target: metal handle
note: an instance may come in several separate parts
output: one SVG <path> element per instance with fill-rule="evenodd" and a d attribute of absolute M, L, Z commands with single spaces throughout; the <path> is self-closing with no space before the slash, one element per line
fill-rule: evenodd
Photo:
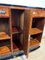
<path fill-rule="evenodd" d="M 7 12 L 4 10 L 0 10 L 0 14 L 5 14 Z"/>
<path fill-rule="evenodd" d="M 36 14 L 35 10 L 33 13 L 34 14 Z"/>

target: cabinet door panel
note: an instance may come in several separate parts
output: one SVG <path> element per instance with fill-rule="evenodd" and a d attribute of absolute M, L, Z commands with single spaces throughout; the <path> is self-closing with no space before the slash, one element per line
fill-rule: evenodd
<path fill-rule="evenodd" d="M 30 12 L 29 14 L 30 11 L 29 10 L 25 10 L 24 21 L 24 25 L 23 36 L 23 48 L 24 52 L 28 57 L 29 48 L 29 46 L 28 42 L 29 42 L 28 38 L 29 34 L 29 30 L 30 20 Z"/>
<path fill-rule="evenodd" d="M 45 17 L 45 11 L 41 9 L 31 9 L 31 13 L 32 17 Z"/>

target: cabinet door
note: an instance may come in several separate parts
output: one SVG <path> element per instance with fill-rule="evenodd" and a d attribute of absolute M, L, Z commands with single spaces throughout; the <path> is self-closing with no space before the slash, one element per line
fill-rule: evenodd
<path fill-rule="evenodd" d="M 29 33 L 30 21 L 30 11 L 29 10 L 25 10 L 24 17 L 24 24 L 23 37 L 23 48 L 24 52 L 28 57 L 29 47 L 29 39 L 30 41 L 29 37 L 30 37 Z"/>
<path fill-rule="evenodd" d="M 9 17 L 9 8 L 8 7 L 0 6 L 0 17 Z"/>

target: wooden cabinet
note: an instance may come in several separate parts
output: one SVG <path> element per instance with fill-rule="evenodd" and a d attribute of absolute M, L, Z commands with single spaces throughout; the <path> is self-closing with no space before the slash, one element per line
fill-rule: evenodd
<path fill-rule="evenodd" d="M 8 6 L 0 6 L 0 56 L 4 57 L 10 55 L 17 55 L 18 53 L 22 53 L 21 52 L 26 54 L 28 58 L 29 49 L 30 50 L 34 49 L 40 46 L 40 44 L 42 36 L 44 24 L 45 16 L 45 10 L 43 9 L 29 8 L 22 7 Z"/>

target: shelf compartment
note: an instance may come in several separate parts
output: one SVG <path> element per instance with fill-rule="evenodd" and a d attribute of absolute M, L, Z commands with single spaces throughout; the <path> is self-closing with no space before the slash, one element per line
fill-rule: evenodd
<path fill-rule="evenodd" d="M 32 35 L 36 34 L 41 33 L 43 32 L 44 20 L 44 18 L 43 17 L 39 17 L 37 18 L 33 18 L 32 22 L 32 26 L 30 30 L 30 34 Z"/>
<path fill-rule="evenodd" d="M 30 47 L 32 47 L 38 45 L 40 42 L 36 39 L 32 39 L 34 40 L 30 40 L 30 41 L 29 44 L 30 42 Z"/>
<path fill-rule="evenodd" d="M 32 35 L 40 33 L 42 33 L 42 30 L 38 28 L 32 28 L 30 34 Z"/>
<path fill-rule="evenodd" d="M 12 9 L 11 10 L 12 16 L 11 14 L 12 18 L 12 34 L 21 33 L 24 27 L 24 10 Z"/>
<path fill-rule="evenodd" d="M 15 52 L 19 51 L 19 49 L 16 44 L 13 44 L 13 51 Z"/>
<path fill-rule="evenodd" d="M 10 39 L 10 36 L 4 32 L 0 32 L 0 40 L 3 40 Z"/>
<path fill-rule="evenodd" d="M 6 40 L 2 41 L 4 40 L 0 40 L 0 54 L 1 56 L 6 55 L 11 53 L 11 45 L 10 40 Z"/>
<path fill-rule="evenodd" d="M 1 40 L 0 41 L 0 47 L 5 46 L 5 45 L 9 47 L 10 47 L 11 43 L 10 44 L 10 40 L 3 40 L 5 41 Z"/>
<path fill-rule="evenodd" d="M 19 34 L 17 34 L 13 36 L 13 50 L 14 52 L 18 52 L 18 51 L 22 50 L 22 45 L 20 41 L 20 39 L 18 35 Z"/>
<path fill-rule="evenodd" d="M 31 35 L 29 43 L 30 43 L 29 46 L 30 44 L 30 49 L 34 49 L 33 48 L 35 49 L 35 47 L 40 45 L 42 33 L 38 33 L 40 34 L 32 35 Z"/>
<path fill-rule="evenodd" d="M 13 51 L 16 52 L 22 50 L 22 47 L 20 43 L 18 42 L 19 43 L 15 42 L 17 43 L 13 43 Z"/>

